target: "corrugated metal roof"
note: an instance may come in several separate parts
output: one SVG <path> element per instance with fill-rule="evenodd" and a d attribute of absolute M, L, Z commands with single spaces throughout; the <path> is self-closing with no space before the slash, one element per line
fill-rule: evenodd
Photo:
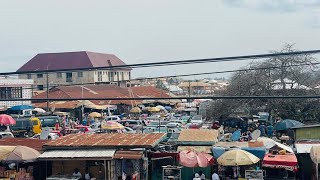
<path fill-rule="evenodd" d="M 113 134 L 72 134 L 65 136 L 53 141 L 48 142 L 45 146 L 48 149 L 54 149 L 62 147 L 68 147 L 72 148 L 77 147 L 92 147 L 121 148 L 125 147 L 134 148 L 152 148 L 156 146 L 164 137 L 165 133 L 138 134 L 122 134 L 117 133 Z"/>
<path fill-rule="evenodd" d="M 108 158 L 109 159 L 113 158 L 115 151 L 114 149 L 103 150 L 93 149 L 85 149 L 81 150 L 54 150 L 46 151 L 38 157 L 40 158 L 38 159 L 86 159 L 99 158 L 104 159 Z"/>
<path fill-rule="evenodd" d="M 185 150 L 189 150 L 198 152 L 211 153 L 212 146 L 178 146 L 177 151 L 180 152 Z"/>
<path fill-rule="evenodd" d="M 177 141 L 178 141 L 179 144 L 200 145 L 212 145 L 217 142 L 218 132 L 217 130 L 201 129 L 185 129 L 180 132 L 180 135 Z"/>

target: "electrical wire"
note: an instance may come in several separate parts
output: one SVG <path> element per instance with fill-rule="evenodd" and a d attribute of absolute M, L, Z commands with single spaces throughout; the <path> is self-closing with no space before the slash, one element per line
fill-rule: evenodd
<path fill-rule="evenodd" d="M 190 96 L 174 97 L 141 97 L 121 98 L 70 98 L 38 98 L 18 99 L 0 99 L 0 103 L 2 101 L 32 101 L 36 102 L 53 101 L 80 101 L 87 100 L 91 101 L 93 100 L 108 101 L 135 100 L 176 100 L 187 99 L 185 100 L 194 99 L 210 99 L 214 100 L 223 99 L 320 99 L 320 95 L 308 95 L 306 96 L 194 96 L 188 97 Z"/>
<path fill-rule="evenodd" d="M 140 68 L 147 67 L 153 67 L 162 66 L 177 65 L 196 64 L 200 63 L 219 62 L 239 61 L 257 59 L 270 58 L 282 56 L 304 55 L 311 54 L 315 54 L 320 53 L 320 50 L 312 50 L 308 51 L 298 51 L 294 52 L 278 53 L 260 54 L 252 55 L 236 56 L 226 57 L 212 58 L 200 59 L 184 60 L 180 60 L 161 62 L 143 63 L 127 65 L 109 66 L 104 67 L 84 68 L 63 69 L 55 70 L 50 70 L 30 71 L 8 72 L 0 73 L 0 76 L 16 75 L 23 74 L 47 73 L 54 72 L 69 72 L 84 71 L 99 70 L 104 69 L 102 70 L 113 69 L 111 70 L 118 69 Z"/>
<path fill-rule="evenodd" d="M 117 83 L 127 81 L 125 82 L 144 80 L 151 80 L 163 78 L 172 78 L 181 77 L 196 76 L 214 74 L 220 74 L 229 73 L 242 72 L 258 70 L 278 69 L 292 67 L 306 66 L 315 65 L 319 65 L 320 63 L 320 62 L 316 63 L 310 63 L 298 64 L 283 66 L 282 67 L 276 66 L 267 67 L 255 68 L 250 68 L 234 70 L 218 71 L 210 72 L 198 73 L 184 74 L 178 75 L 164 76 L 152 77 L 140 78 L 136 78 L 131 80 L 117 81 L 109 81 L 106 83 Z M 94 82 L 96 83 L 83 83 L 63 84 L 57 84 L 49 86 L 49 88 L 60 87 L 76 86 L 93 85 L 101 83 L 99 82 Z M 37 89 L 36 87 L 32 87 L 30 88 L 22 88 L 25 89 Z M 46 86 L 42 87 L 44 88 L 44 89 L 48 87 Z M 101 82 L 102 85 L 104 82 Z"/>

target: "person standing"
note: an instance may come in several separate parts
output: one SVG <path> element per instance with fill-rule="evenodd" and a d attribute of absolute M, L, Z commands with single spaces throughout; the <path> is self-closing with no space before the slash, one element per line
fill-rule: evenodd
<path fill-rule="evenodd" d="M 260 136 L 263 136 L 261 137 L 266 136 L 266 125 L 265 127 L 264 123 L 261 123 L 258 128 L 260 130 L 261 134 Z"/>
<path fill-rule="evenodd" d="M 273 133 L 273 127 L 270 122 L 269 125 L 267 127 L 267 135 L 269 138 L 272 137 Z"/>
<path fill-rule="evenodd" d="M 204 175 L 202 171 L 199 171 L 199 175 L 201 180 L 205 180 L 205 173 Z"/>
<path fill-rule="evenodd" d="M 201 180 L 200 175 L 197 173 L 196 173 L 193 179 L 194 180 Z"/>
<path fill-rule="evenodd" d="M 93 176 L 89 171 L 88 167 L 86 167 L 85 173 L 83 179 L 86 180 L 91 180 L 89 179 L 93 178 Z"/>
<path fill-rule="evenodd" d="M 75 172 L 71 175 L 74 177 L 81 178 L 82 176 L 80 172 L 79 173 L 79 169 L 75 168 L 74 171 Z"/>
<path fill-rule="evenodd" d="M 215 171 L 212 175 L 212 180 L 220 180 L 220 177 L 219 176 Z"/>

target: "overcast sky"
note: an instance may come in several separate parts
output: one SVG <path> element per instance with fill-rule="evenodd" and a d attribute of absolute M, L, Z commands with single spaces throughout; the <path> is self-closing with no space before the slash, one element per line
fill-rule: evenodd
<path fill-rule="evenodd" d="M 296 43 L 296 48 L 303 50 L 320 49 L 320 0 L 204 0 L 200 1 L 192 0 L 160 0 L 156 1 L 142 0 L 116 0 L 112 1 L 106 0 L 56 0 L 52 1 L 36 0 L 0 0 L 0 72 L 16 71 L 20 67 L 38 53 L 76 51 L 84 50 L 105 53 L 112 53 L 116 55 L 128 64 L 150 62 L 202 58 L 268 53 L 272 50 L 280 49 L 285 43 Z M 247 62 L 233 62 L 231 63 L 215 63 L 172 67 L 146 68 L 134 70 L 134 77 L 147 77 L 227 70 L 234 69 L 244 66 Z M 211 78 L 216 76 L 211 75 L 206 77 Z"/>

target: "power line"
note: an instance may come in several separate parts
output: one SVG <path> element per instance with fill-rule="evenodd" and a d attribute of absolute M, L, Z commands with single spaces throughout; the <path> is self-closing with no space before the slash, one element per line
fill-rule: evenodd
<path fill-rule="evenodd" d="M 191 97 L 187 96 L 179 97 L 143 97 L 123 98 L 38 98 L 18 99 L 0 99 L 0 103 L 2 101 L 35 101 L 39 102 L 42 101 L 44 102 L 49 100 L 50 101 L 82 101 L 86 100 L 93 101 L 91 100 L 110 101 L 115 101 L 120 100 L 118 101 L 125 100 L 167 100 L 194 99 L 210 99 L 214 100 L 223 99 L 320 99 L 320 95 L 309 95 L 305 96 L 202 96 L 204 97 L 199 96 Z"/>
<path fill-rule="evenodd" d="M 315 65 L 319 65 L 320 63 L 320 62 L 318 63 L 311 63 L 297 64 L 284 66 L 278 67 L 280 66 L 263 67 L 259 68 L 251 68 L 234 70 L 218 71 L 211 72 L 197 73 L 186 74 L 167 76 L 150 77 L 144 78 L 137 78 L 130 80 L 123 80 L 128 82 L 138 80 L 150 80 L 164 78 L 184 77 L 192 76 L 196 76 L 212 74 L 222 74 L 226 73 L 243 72 L 257 70 L 279 69 L 284 68 L 293 67 L 304 66 Z M 85 85 L 94 85 L 98 83 L 74 83 L 72 84 L 57 84 L 49 86 L 49 88 L 58 87 L 78 86 Z M 107 83 L 117 83 L 122 81 L 110 81 Z M 25 89 L 38 89 L 35 87 L 31 88 L 22 88 Z M 45 85 L 43 88 L 47 88 Z M 104 82 L 100 83 L 103 84 L 103 83 Z"/>
<path fill-rule="evenodd" d="M 14 75 L 25 74 L 46 73 L 55 72 L 62 72 L 81 71 L 85 71 L 85 70 L 89 71 L 94 70 L 121 69 L 136 68 L 151 67 L 162 66 L 177 65 L 196 64 L 200 63 L 219 62 L 239 61 L 242 60 L 254 59 L 271 58 L 281 56 L 288 56 L 308 54 L 313 54 L 320 53 L 320 50 L 312 50 L 308 51 L 298 51 L 294 52 L 278 53 L 261 54 L 253 55 L 235 56 L 227 57 L 211 58 L 201 59 L 183 60 L 179 60 L 163 62 L 143 63 L 134 64 L 128 65 L 108 66 L 104 67 L 86 68 L 63 69 L 57 70 L 50 70 L 32 71 L 10 72 L 0 73 L 0 76 Z"/>

